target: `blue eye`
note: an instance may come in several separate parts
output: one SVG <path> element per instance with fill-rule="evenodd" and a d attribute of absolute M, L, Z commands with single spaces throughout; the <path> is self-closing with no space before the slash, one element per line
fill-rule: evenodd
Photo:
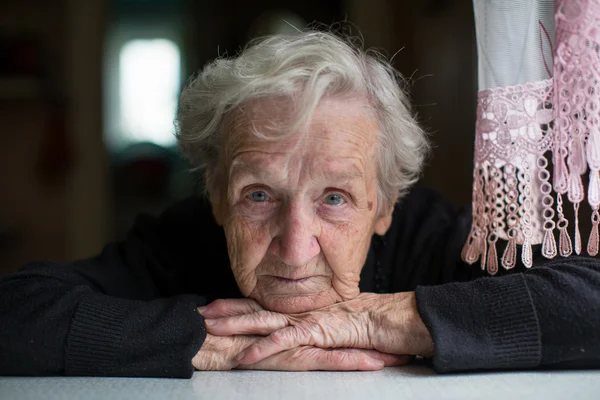
<path fill-rule="evenodd" d="M 250 193 L 248 196 L 251 201 L 258 202 L 265 202 L 270 200 L 270 199 L 266 192 L 261 190 L 257 190 Z"/>
<path fill-rule="evenodd" d="M 344 199 L 340 194 L 336 193 L 331 193 L 326 196 L 324 200 L 325 203 L 332 206 L 339 206 L 345 203 Z"/>

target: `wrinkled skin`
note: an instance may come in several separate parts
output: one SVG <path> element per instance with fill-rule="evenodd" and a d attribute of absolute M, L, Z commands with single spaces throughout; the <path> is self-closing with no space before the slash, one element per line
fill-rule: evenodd
<path fill-rule="evenodd" d="M 240 364 L 239 356 L 246 349 L 260 340 L 262 336 L 230 334 L 218 336 L 208 333 L 201 350 L 192 361 L 195 368 L 199 370 L 228 370 L 236 368 L 247 369 L 299 371 L 318 370 L 378 370 L 386 366 L 393 366 L 402 365 L 410 361 L 410 357 L 382 353 L 377 351 L 348 348 L 330 349 L 325 349 L 314 346 L 297 346 L 251 363 Z M 199 311 L 212 318 L 239 318 L 256 313 L 266 312 L 254 301 L 247 299 L 234 299 L 230 300 L 218 300 L 212 303 L 207 307 L 202 307 Z"/>
<path fill-rule="evenodd" d="M 413 292 L 393 294 L 384 294 L 362 293 L 354 299 L 343 302 L 321 309 L 305 313 L 288 315 L 256 308 L 238 315 L 226 316 L 215 308 L 214 303 L 202 310 L 209 334 L 227 337 L 242 335 L 260 335 L 265 337 L 256 339 L 239 354 L 237 360 L 241 365 L 251 365 L 278 354 L 303 346 L 314 346 L 325 349 L 347 348 L 364 349 L 371 349 L 384 354 L 406 354 L 431 356 L 433 352 L 432 340 L 427 329 L 422 322 L 416 310 L 416 302 Z M 224 300 L 220 307 L 225 308 L 233 306 L 238 300 Z"/>
<path fill-rule="evenodd" d="M 395 298 L 372 294 L 359 294 L 359 280 L 373 233 L 384 235 L 391 223 L 393 204 L 378 204 L 377 187 L 376 150 L 377 124 L 364 100 L 327 98 L 321 101 L 313 113 L 308 129 L 276 140 L 258 138 L 249 132 L 256 131 L 266 136 L 277 136 L 279 127 L 286 126 L 293 104 L 285 99 L 265 99 L 244 105 L 227 123 L 229 134 L 224 146 L 220 189 L 211 191 L 210 196 L 216 221 L 224 227 L 232 269 L 241 293 L 249 300 L 221 300 L 199 310 L 207 320 L 208 337 L 193 363 L 199 369 L 254 368 L 296 370 L 322 369 L 343 370 L 377 369 L 409 360 L 404 354 L 424 354 L 432 351 L 431 339 L 416 310 L 413 293 L 399 294 Z"/>
<path fill-rule="evenodd" d="M 293 133 L 286 138 L 268 141 L 253 136 L 252 129 L 268 136 L 277 135 L 278 126 L 287 126 L 292 104 L 288 100 L 277 99 L 270 101 L 264 100 L 248 104 L 239 111 L 228 125 L 230 132 L 222 167 L 227 172 L 220 190 L 210 194 L 217 222 L 224 226 L 231 266 L 242 294 L 272 311 L 295 313 L 317 309 L 356 297 L 359 293 L 358 283 L 373 233 L 384 233 L 390 225 L 392 207 L 378 204 L 375 153 L 377 125 L 364 100 L 323 99 L 315 111 L 307 132 Z"/>

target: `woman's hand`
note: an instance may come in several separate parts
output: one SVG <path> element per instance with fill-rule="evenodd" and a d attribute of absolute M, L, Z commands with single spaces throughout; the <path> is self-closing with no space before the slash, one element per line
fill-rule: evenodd
<path fill-rule="evenodd" d="M 241 366 L 237 359 L 245 349 L 262 339 L 262 336 L 234 334 L 216 336 L 208 332 L 204 344 L 192 361 L 195 368 L 199 370 L 228 370 L 236 368 L 268 370 L 302 371 L 317 370 L 331 370 L 335 371 L 356 370 L 378 370 L 386 366 L 402 365 L 408 362 L 411 358 L 382 353 L 373 350 L 351 349 L 325 349 L 312 346 L 298 346 L 264 358 L 255 363 L 247 363 Z M 197 310 L 206 318 L 218 319 L 223 318 L 235 318 L 247 315 L 263 312 L 262 307 L 252 300 L 248 299 L 218 300 L 205 307 L 201 307 Z"/>
<path fill-rule="evenodd" d="M 307 313 L 289 315 L 271 312 L 260 309 L 234 316 L 219 317 L 211 315 L 206 323 L 209 334 L 220 336 L 245 335 L 268 335 L 253 342 L 239 356 L 239 364 L 254 364 L 283 352 L 303 346 L 312 346 L 324 349 L 344 348 L 369 349 L 385 354 L 433 356 L 433 343 L 430 335 L 418 314 L 414 292 L 393 294 L 381 294 L 363 293 L 353 299 Z"/>

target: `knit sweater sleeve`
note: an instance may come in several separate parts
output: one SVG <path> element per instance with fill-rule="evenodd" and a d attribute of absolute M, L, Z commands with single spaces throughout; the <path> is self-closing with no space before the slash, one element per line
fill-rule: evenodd
<path fill-rule="evenodd" d="M 538 257 L 533 268 L 527 269 L 518 264 L 514 272 L 504 271 L 497 276 L 475 278 L 478 274 L 474 272 L 469 278 L 464 272 L 466 267 L 480 272 L 478 264 L 470 267 L 460 263 L 460 245 L 452 245 L 454 249 L 446 249 L 445 256 L 452 259 L 445 264 L 445 276 L 451 275 L 454 267 L 463 281 L 446 283 L 441 278 L 436 282 L 428 282 L 416 288 L 417 307 L 424 322 L 429 329 L 434 342 L 435 353 L 433 364 L 437 372 L 451 372 L 467 370 L 517 369 L 526 368 L 575 368 L 600 367 L 600 260 L 596 258 L 575 256 L 548 260 Z M 436 243 L 457 242 L 451 238 L 465 237 L 464 223 L 452 228 L 451 223 L 447 229 L 439 232 L 446 238 L 437 238 Z M 444 214 L 443 221 L 454 219 Z"/>
<path fill-rule="evenodd" d="M 191 289 L 215 286 L 207 274 L 204 280 L 192 279 L 185 272 L 192 263 L 201 268 L 194 255 L 203 253 L 201 248 L 202 238 L 194 237 L 192 232 L 202 231 L 209 236 L 219 236 L 205 226 L 209 223 L 205 213 L 198 212 L 198 204 L 188 202 L 170 209 L 159 218 L 142 217 L 138 219 L 129 237 L 125 241 L 108 245 L 99 256 L 65 265 L 49 263 L 31 263 L 18 272 L 0 279 L 0 375 L 58 375 L 133 376 L 164 377 L 191 377 L 193 370 L 191 360 L 201 346 L 206 334 L 203 321 L 196 308 L 208 302 L 207 298 L 193 294 Z"/>

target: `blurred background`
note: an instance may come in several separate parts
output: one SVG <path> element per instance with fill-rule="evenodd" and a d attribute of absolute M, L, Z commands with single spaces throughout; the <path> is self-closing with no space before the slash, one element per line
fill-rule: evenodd
<path fill-rule="evenodd" d="M 419 118 L 431 134 L 435 148 L 421 184 L 438 189 L 458 206 L 468 204 L 471 198 L 471 174 L 477 79 L 474 27 L 471 1 L 461 0 L 58 0 L 1 0 L 0 5 L 0 274 L 11 272 L 32 260 L 66 261 L 97 254 L 107 241 L 123 238 L 138 212 L 155 213 L 198 190 L 175 146 L 172 122 L 179 92 L 189 76 L 218 55 L 233 54 L 256 35 L 290 31 L 290 25 L 302 27 L 315 21 L 326 24 L 348 20 L 362 33 L 366 47 L 374 47 L 393 58 L 395 67 L 412 80 L 411 93 Z"/>

